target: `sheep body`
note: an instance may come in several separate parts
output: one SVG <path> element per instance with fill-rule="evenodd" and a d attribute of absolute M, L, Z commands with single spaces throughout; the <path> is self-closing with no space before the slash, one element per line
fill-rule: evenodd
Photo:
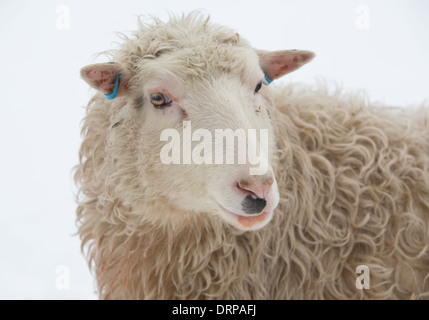
<path fill-rule="evenodd" d="M 136 166 L 136 146 L 142 145 L 138 127 L 138 117 L 122 114 L 125 102 L 121 99 L 109 105 L 101 94 L 96 94 L 89 104 L 82 131 L 84 138 L 80 152 L 80 160 L 75 177 L 84 196 L 79 201 L 77 215 L 82 246 L 86 248 L 90 265 L 94 268 L 100 297 L 106 299 L 362 299 L 429 298 L 429 114 L 427 109 L 407 110 L 372 106 L 363 96 L 329 92 L 323 88 L 310 89 L 296 85 L 280 86 L 272 85 L 261 92 L 268 102 L 278 152 L 274 167 L 280 194 L 280 202 L 270 223 L 260 230 L 245 232 L 236 229 L 209 213 L 184 211 L 165 201 L 150 187 L 151 181 L 145 186 L 135 177 L 151 169 L 150 163 L 143 168 Z M 370 272 L 370 289 L 356 288 L 356 267 L 366 265 Z M 116 58 L 127 57 L 130 66 L 135 66 L 138 48 L 131 42 Z M 169 27 L 148 35 L 147 40 L 151 37 L 168 37 Z M 219 37 L 236 37 L 221 29 L 215 29 Z M 122 122 L 112 137 L 112 125 L 117 124 L 118 114 Z M 157 48 L 145 54 L 156 56 Z M 186 47 L 179 38 L 175 45 Z"/>

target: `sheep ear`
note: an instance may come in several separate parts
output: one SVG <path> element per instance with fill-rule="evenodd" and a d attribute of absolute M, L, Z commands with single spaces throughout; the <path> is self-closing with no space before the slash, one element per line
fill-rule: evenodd
<path fill-rule="evenodd" d="M 256 51 L 259 56 L 260 65 L 265 74 L 269 79 L 274 80 L 286 74 L 296 70 L 313 59 L 315 55 L 312 51 L 298 50 L 285 50 L 283 51 Z"/>
<path fill-rule="evenodd" d="M 128 91 L 128 86 L 130 78 L 129 72 L 119 64 L 113 62 L 111 63 L 102 63 L 89 65 L 82 68 L 80 72 L 81 78 L 87 82 L 90 86 L 100 91 L 106 95 L 106 97 L 110 96 L 112 100 L 117 96 L 125 95 Z"/>

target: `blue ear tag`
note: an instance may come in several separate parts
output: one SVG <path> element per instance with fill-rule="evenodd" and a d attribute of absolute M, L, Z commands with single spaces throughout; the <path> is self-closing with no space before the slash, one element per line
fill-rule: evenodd
<path fill-rule="evenodd" d="M 105 96 L 108 100 L 112 100 L 116 98 L 118 94 L 120 84 L 120 80 L 122 77 L 118 72 L 116 75 L 116 79 L 115 86 L 113 91 L 111 95 L 104 94 Z"/>
<path fill-rule="evenodd" d="M 265 74 L 264 73 L 265 79 L 262 83 L 267 86 L 274 81 L 270 79 L 269 79 L 267 75 Z"/>

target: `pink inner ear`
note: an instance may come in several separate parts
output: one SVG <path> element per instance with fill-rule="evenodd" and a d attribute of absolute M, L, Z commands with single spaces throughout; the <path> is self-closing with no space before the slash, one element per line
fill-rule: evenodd
<path fill-rule="evenodd" d="M 310 60 L 313 57 L 308 54 L 300 52 L 293 53 L 289 53 L 276 55 L 268 59 L 263 63 L 262 68 L 267 76 L 272 80 L 276 79 L 280 77 L 297 69 Z"/>
<path fill-rule="evenodd" d="M 107 94 L 113 93 L 112 92 L 114 88 L 116 77 L 116 71 L 112 69 L 105 70 L 94 68 L 96 69 L 91 69 L 87 71 L 86 75 L 93 85 L 94 86 L 98 88 L 103 92 Z"/>

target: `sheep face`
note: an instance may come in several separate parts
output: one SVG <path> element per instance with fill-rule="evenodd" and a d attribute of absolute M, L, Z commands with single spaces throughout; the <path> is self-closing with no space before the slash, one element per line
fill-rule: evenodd
<path fill-rule="evenodd" d="M 119 167 L 132 159 L 137 177 L 129 177 L 136 185 L 132 203 L 139 193 L 144 200 L 169 204 L 169 217 L 183 221 L 181 213 L 186 215 L 211 214 L 241 230 L 247 231 L 261 228 L 269 222 L 279 201 L 279 193 L 273 168 L 275 158 L 275 142 L 269 111 L 269 88 L 265 86 L 266 76 L 273 80 L 301 66 L 313 57 L 312 53 L 305 51 L 285 51 L 271 52 L 255 51 L 245 42 L 231 36 L 228 41 L 203 40 L 194 42 L 173 50 L 160 50 L 153 54 L 142 53 L 139 59 L 130 66 L 125 63 L 98 64 L 85 67 L 81 72 L 82 77 L 92 86 L 107 94 L 116 93 L 118 98 L 105 107 L 113 109 L 108 141 L 109 154 L 116 152 L 115 164 Z M 159 214 L 146 213 L 156 219 Z"/>
<path fill-rule="evenodd" d="M 173 55 L 167 55 L 156 60 L 145 61 L 140 69 L 145 70 L 141 80 L 143 101 L 142 114 L 144 135 L 151 137 L 150 149 L 157 155 L 157 159 L 146 160 L 158 164 L 152 178 L 160 184 L 155 188 L 163 191 L 169 202 L 187 211 L 214 213 L 239 229 L 252 230 L 262 227 L 269 222 L 279 199 L 278 191 L 271 163 L 275 146 L 267 106 L 261 92 L 267 89 L 260 86 L 265 76 L 259 66 L 258 57 L 254 51 L 238 50 L 231 55 L 242 58 L 242 69 L 229 72 L 212 68 L 210 73 L 199 72 L 198 78 L 188 71 L 193 68 L 174 68 L 174 65 L 182 66 L 187 64 Z M 257 157 L 251 165 L 250 149 L 257 151 Z M 175 69 L 174 76 L 170 71 Z"/>

